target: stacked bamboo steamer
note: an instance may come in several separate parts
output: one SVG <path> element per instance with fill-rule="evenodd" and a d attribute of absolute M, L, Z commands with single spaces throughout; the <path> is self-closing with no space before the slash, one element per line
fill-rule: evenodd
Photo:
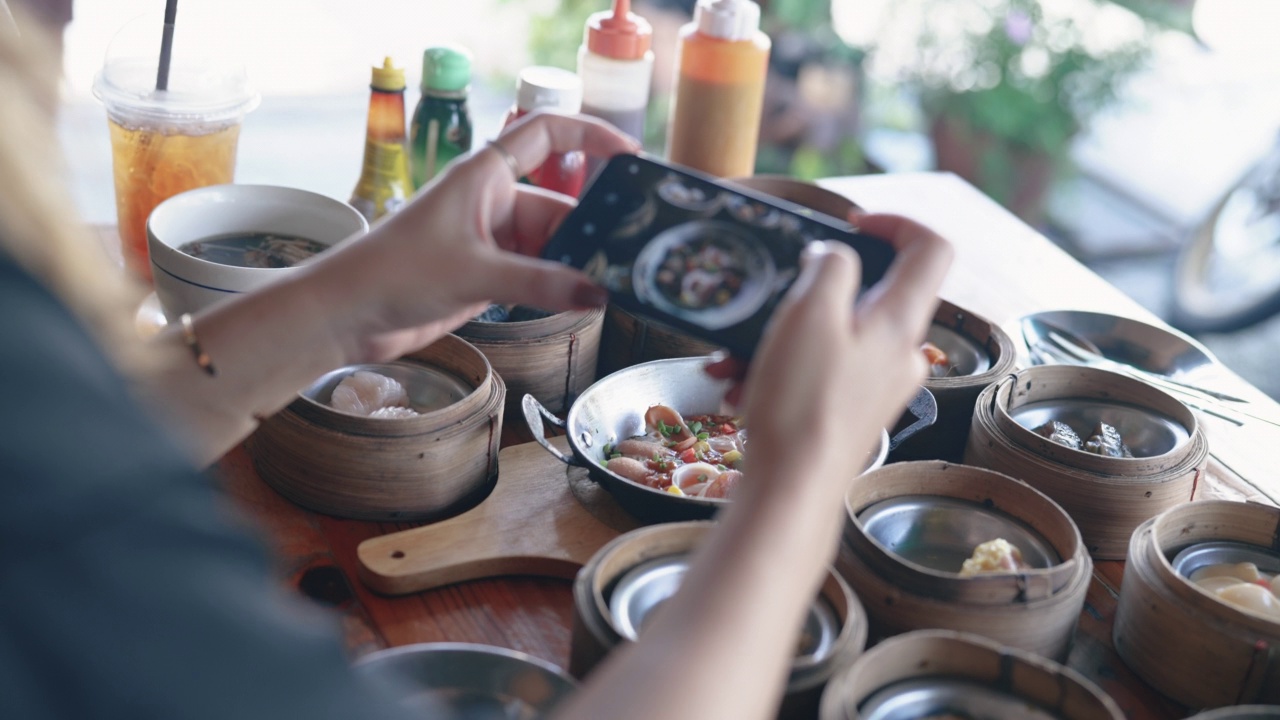
<path fill-rule="evenodd" d="M 558 413 L 567 410 L 577 396 L 595 381 L 600 351 L 605 312 L 602 308 L 585 311 L 564 312 L 533 320 L 513 322 L 468 322 L 455 332 L 471 343 L 483 353 L 507 387 L 507 413 L 519 415 L 519 403 L 525 394 L 531 394 L 550 410 Z"/>
<path fill-rule="evenodd" d="M 1139 676 L 1168 696 L 1191 707 L 1213 707 L 1241 703 L 1280 703 L 1280 622 L 1230 605 L 1190 582 L 1176 570 L 1171 561 L 1181 549 L 1204 542 L 1223 541 L 1242 543 L 1274 552 L 1280 551 L 1280 509 L 1259 504 L 1222 501 L 1203 501 L 1179 505 L 1142 524 L 1133 535 L 1113 632 L 1116 651 Z"/>
<path fill-rule="evenodd" d="M 1141 381 L 1103 370 L 1072 366 L 1041 366 L 1029 368 L 987 388 L 977 400 L 964 463 L 989 468 L 1027 482 L 1060 504 L 1077 524 L 1090 554 L 1096 559 L 1124 559 L 1133 530 L 1144 521 L 1177 504 L 1191 500 L 1208 462 L 1208 443 L 1195 415 L 1175 398 Z M 1112 458 L 1069 448 L 1048 439 L 1019 424 L 1014 415 L 1031 404 L 1080 401 L 1137 408 L 1172 420 L 1184 430 L 1188 438 L 1168 451 L 1152 457 Z"/>
<path fill-rule="evenodd" d="M 871 717 L 925 717 L 948 712 L 952 707 L 912 707 L 915 713 L 897 714 L 887 709 L 897 689 L 913 691 L 918 698 L 949 684 L 954 689 L 952 697 L 962 700 L 973 693 L 1005 700 L 1004 707 L 980 717 L 1004 720 L 1029 718 L 1033 707 L 1059 720 L 1123 720 L 1124 716 L 1114 701 L 1081 675 L 1057 663 L 974 635 L 945 631 L 918 631 L 887 640 L 864 654 L 851 668 L 829 681 L 821 702 L 821 720 L 860 720 Z"/>
<path fill-rule="evenodd" d="M 450 334 L 399 361 L 411 371 L 417 368 L 457 382 L 462 397 L 452 404 L 408 418 L 373 418 L 341 413 L 328 406 L 329 397 L 312 397 L 305 393 L 279 413 L 266 419 L 246 445 L 263 480 L 295 503 L 325 514 L 359 519 L 391 521 L 440 518 L 483 499 L 497 478 L 505 387 L 482 353 L 465 341 Z"/>
<path fill-rule="evenodd" d="M 1061 507 L 1025 483 L 989 470 L 936 461 L 895 463 L 854 479 L 846 498 L 848 519 L 836 566 L 866 608 L 873 640 L 913 630 L 935 628 L 981 634 L 1001 643 L 1052 658 L 1064 659 L 1085 600 L 1093 566 L 1074 524 Z M 1060 562 L 1044 569 L 968 577 L 919 565 L 894 551 L 869 534 L 859 516 L 864 510 L 888 499 L 926 499 L 939 497 L 959 500 L 1009 518 L 1032 531 L 1055 551 Z M 966 558 L 974 547 L 968 546 L 960 551 Z M 979 543 L 996 538 L 983 536 Z"/>
<path fill-rule="evenodd" d="M 895 451 L 893 460 L 944 460 L 957 463 L 962 459 L 969 433 L 976 400 L 984 389 L 1013 371 L 1017 359 L 1013 341 L 999 326 L 973 313 L 942 299 L 933 318 L 933 328 L 950 333 L 970 343 L 985 354 L 990 364 L 980 372 L 926 378 L 924 385 L 935 397 L 938 408 L 937 421 L 911 438 Z"/>
<path fill-rule="evenodd" d="M 600 549 L 579 572 L 573 586 L 574 609 L 569 671 L 575 678 L 582 679 L 615 648 L 626 642 L 618 617 L 615 595 L 629 576 L 653 563 L 682 559 L 693 551 L 713 526 L 712 522 L 700 521 L 650 526 L 624 534 Z M 783 720 L 808 720 L 816 717 L 822 691 L 828 679 L 853 663 L 865 647 L 867 628 L 865 614 L 857 598 L 838 575 L 829 571 L 814 609 L 821 607 L 831 623 L 820 654 L 795 660 L 792 666 L 785 694 L 777 717 Z"/>

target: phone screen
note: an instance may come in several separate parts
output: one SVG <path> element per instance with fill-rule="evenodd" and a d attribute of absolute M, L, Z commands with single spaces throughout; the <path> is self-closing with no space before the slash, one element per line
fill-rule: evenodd
<path fill-rule="evenodd" d="M 740 357 L 750 357 L 772 312 L 798 274 L 801 250 L 812 240 L 838 240 L 850 245 L 861 255 L 864 289 L 881 279 L 895 255 L 892 247 L 881 239 L 856 233 L 848 224 L 776 198 L 746 190 L 641 156 L 617 156 L 608 162 L 545 247 L 543 256 L 582 269 L 610 291 L 612 302 L 622 308 L 724 346 Z"/>

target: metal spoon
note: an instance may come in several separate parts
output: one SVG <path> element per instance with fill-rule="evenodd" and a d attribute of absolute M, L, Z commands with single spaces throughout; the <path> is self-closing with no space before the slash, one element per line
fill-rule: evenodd
<path fill-rule="evenodd" d="M 1051 344 L 1067 354 L 1077 358 L 1078 363 L 1116 370 L 1136 376 L 1165 388 L 1173 387 L 1194 391 L 1217 400 L 1246 404 L 1247 400 L 1226 393 L 1183 381 L 1158 373 L 1151 372 L 1128 363 L 1116 360 L 1107 356 L 1091 341 L 1061 326 L 1036 318 L 1027 317 L 1023 319 L 1022 327 L 1024 338 L 1029 348 L 1032 344 Z"/>

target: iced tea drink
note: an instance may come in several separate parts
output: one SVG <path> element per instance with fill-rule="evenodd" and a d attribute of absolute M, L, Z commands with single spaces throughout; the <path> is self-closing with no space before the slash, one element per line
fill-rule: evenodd
<path fill-rule="evenodd" d="M 146 222 L 152 210 L 161 202 L 179 193 L 199 187 L 233 182 L 240 122 L 213 124 L 206 123 L 183 127 L 156 123 L 149 125 L 109 116 L 119 232 L 125 264 L 131 273 L 150 282 L 151 276 L 146 229 Z"/>

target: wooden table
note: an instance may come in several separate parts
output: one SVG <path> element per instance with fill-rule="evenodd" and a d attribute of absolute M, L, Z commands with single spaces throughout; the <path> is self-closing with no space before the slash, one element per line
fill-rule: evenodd
<path fill-rule="evenodd" d="M 356 655 L 386 646 L 435 641 L 481 642 L 515 649 L 566 666 L 569 651 L 571 599 L 567 580 L 517 577 L 463 583 L 406 597 L 390 598 L 376 595 L 357 581 L 356 546 L 363 540 L 411 526 L 332 519 L 297 508 L 262 483 L 242 448 L 225 456 L 218 469 L 230 493 L 257 519 L 277 553 L 281 577 L 301 592 L 340 610 L 350 650 Z M 958 258 L 941 295 L 947 299 L 1009 328 L 1018 317 L 1033 311 L 1071 308 L 1109 312 L 1155 323 L 1159 320 L 963 181 L 948 174 L 902 174 L 833 179 L 825 183 L 871 210 L 903 213 L 924 221 L 955 243 Z M 1124 563 L 1100 561 L 1096 567 L 1069 664 L 1101 685 L 1133 719 L 1184 717 L 1184 709 L 1163 698 L 1133 676 L 1112 650 L 1110 635 Z M 1200 496 L 1266 501 L 1280 496 L 1280 482 L 1269 471 L 1268 447 L 1276 446 L 1280 432 L 1266 426 L 1234 427 L 1209 419 L 1210 446 L 1230 464 L 1213 463 Z M 1280 417 L 1276 404 L 1227 370 L 1223 370 L 1223 388 L 1259 402 L 1258 408 Z M 517 441 L 519 420 L 508 417 L 507 441 Z"/>

